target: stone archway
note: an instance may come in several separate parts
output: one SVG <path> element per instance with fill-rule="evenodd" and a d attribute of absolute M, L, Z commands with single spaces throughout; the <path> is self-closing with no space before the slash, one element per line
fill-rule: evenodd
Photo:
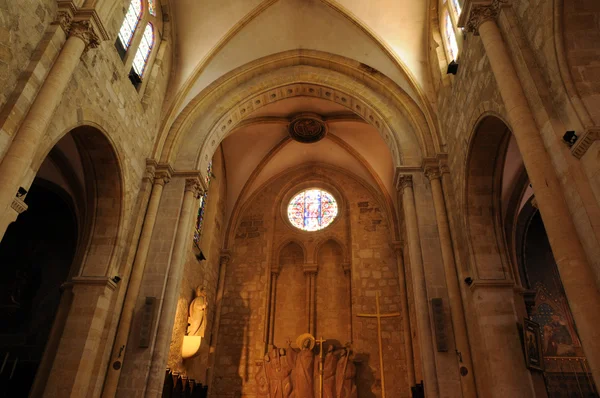
<path fill-rule="evenodd" d="M 368 72 L 358 62 L 318 51 L 298 50 L 278 54 L 258 60 L 236 70 L 219 79 L 202 92 L 183 109 L 167 134 L 163 135 L 157 147 L 162 162 L 172 162 L 176 168 L 204 170 L 221 141 L 255 110 L 265 105 L 295 96 L 304 96 L 322 98 L 343 105 L 377 129 L 389 148 L 396 165 L 420 165 L 423 156 L 432 156 L 443 148 L 442 139 L 437 136 L 437 130 L 428 114 L 403 91 L 389 79 L 376 71 Z"/>
<path fill-rule="evenodd" d="M 495 115 L 486 114 L 476 124 L 469 146 L 468 156 L 466 160 L 464 200 L 465 212 L 464 221 L 468 251 L 470 280 L 465 282 L 470 286 L 468 299 L 476 317 L 476 338 L 479 344 L 473 355 L 480 362 L 478 373 L 484 395 L 492 397 L 502 394 L 513 396 L 535 397 L 531 375 L 526 368 L 517 325 L 520 321 L 517 315 L 515 300 L 514 282 L 504 240 L 500 201 L 504 160 L 511 133 L 506 123 Z"/>
<path fill-rule="evenodd" d="M 90 389 L 101 383 L 102 374 L 99 370 L 104 356 L 100 348 L 107 337 L 104 332 L 112 295 L 117 285 L 111 274 L 116 265 L 122 219 L 122 187 L 121 168 L 113 146 L 104 133 L 97 128 L 87 125 L 83 125 L 73 129 L 58 141 L 38 168 L 36 180 L 47 179 L 60 186 L 73 203 L 73 213 L 76 220 L 77 234 L 73 257 L 57 287 L 63 287 L 57 312 L 31 392 L 32 396 L 71 394 L 86 396 Z"/>

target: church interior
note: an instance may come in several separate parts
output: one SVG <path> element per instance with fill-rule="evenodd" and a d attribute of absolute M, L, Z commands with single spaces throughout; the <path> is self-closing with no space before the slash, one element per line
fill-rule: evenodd
<path fill-rule="evenodd" d="M 600 375 L 600 2 L 596 0 L 0 0 L 0 263 L 5 273 L 0 280 L 0 397 L 79 398 L 584 398 L 599 397 Z"/>

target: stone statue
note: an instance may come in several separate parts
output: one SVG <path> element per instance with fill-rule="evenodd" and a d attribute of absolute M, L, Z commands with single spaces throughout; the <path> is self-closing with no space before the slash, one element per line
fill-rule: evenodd
<path fill-rule="evenodd" d="M 315 371 L 314 367 L 315 357 L 313 350 L 315 345 L 315 338 L 311 335 L 306 333 L 299 336 L 296 341 L 297 346 L 300 347 L 300 351 L 296 352 L 289 343 L 289 355 L 294 366 L 293 374 L 294 398 L 314 398 L 314 375 Z"/>
<path fill-rule="evenodd" d="M 275 347 L 269 353 L 265 355 L 263 363 L 263 375 L 260 371 L 257 375 L 258 393 L 263 396 L 271 398 L 289 398 L 292 394 L 292 382 L 291 377 L 292 369 L 292 365 L 288 360 L 285 349 L 279 349 Z"/>
<path fill-rule="evenodd" d="M 300 336 L 295 340 L 299 350 L 291 347 L 291 341 L 288 341 L 288 350 L 275 347 L 264 356 L 261 366 L 255 377 L 257 385 L 256 390 L 257 396 L 261 398 L 321 398 L 319 393 L 320 383 L 319 363 L 320 357 L 315 356 L 314 349 L 317 340 L 311 335 L 307 333 Z M 333 345 L 329 345 L 323 361 L 323 398 L 357 398 L 356 377 L 356 368 L 352 360 L 352 352 L 349 347 L 337 350 Z"/>
<path fill-rule="evenodd" d="M 189 311 L 187 335 L 190 336 L 200 336 L 204 338 L 206 326 L 206 312 L 208 304 L 206 293 L 202 287 L 197 287 L 195 291 L 196 296 L 190 304 Z"/>
<path fill-rule="evenodd" d="M 351 348 L 347 347 L 343 349 L 337 364 L 336 375 L 336 398 L 358 398 L 357 391 L 355 382 L 356 378 L 356 368 L 352 360 L 352 353 Z"/>
<path fill-rule="evenodd" d="M 325 357 L 323 369 L 323 398 L 336 398 L 336 377 L 335 379 L 337 365 L 338 361 L 338 357 L 334 351 L 334 345 L 329 345 Z"/>

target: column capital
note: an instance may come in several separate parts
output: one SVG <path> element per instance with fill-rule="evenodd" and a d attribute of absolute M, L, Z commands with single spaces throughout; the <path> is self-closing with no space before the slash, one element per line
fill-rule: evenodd
<path fill-rule="evenodd" d="M 502 6 L 508 5 L 508 0 L 472 0 L 465 4 L 465 8 L 459 22 L 459 26 L 464 26 L 468 32 L 472 32 L 477 36 L 479 33 L 479 28 L 484 22 L 496 19 Z"/>
<path fill-rule="evenodd" d="M 142 178 L 143 181 L 147 181 L 152 183 L 154 180 L 156 172 L 157 162 L 153 159 L 148 159 L 150 158 L 146 159 L 146 166 L 144 174 Z"/>
<path fill-rule="evenodd" d="M 185 183 L 185 192 L 192 192 L 195 198 L 199 199 L 203 193 L 203 187 L 198 177 L 194 177 L 196 178 L 186 178 Z"/>
<path fill-rule="evenodd" d="M 154 184 L 162 185 L 163 186 L 169 182 L 172 176 L 174 171 L 172 167 L 168 164 L 158 164 L 156 168 L 156 170 L 154 180 Z"/>
<path fill-rule="evenodd" d="M 303 270 L 306 276 L 307 275 L 314 274 L 316 275 L 318 271 L 318 265 L 315 263 L 307 263 L 303 265 Z"/>
<path fill-rule="evenodd" d="M 72 0 L 58 0 L 58 12 L 54 23 L 59 25 L 68 37 L 72 36 L 80 38 L 85 44 L 84 54 L 89 48 L 96 48 L 102 41 L 109 40 L 110 37 L 95 9 L 91 8 L 80 8 L 79 10 Z"/>
<path fill-rule="evenodd" d="M 220 254 L 219 262 L 221 266 L 226 265 L 228 265 L 231 259 L 231 255 L 230 251 L 226 250 L 222 250 Z"/>
<path fill-rule="evenodd" d="M 401 175 L 397 175 L 396 182 L 396 187 L 397 191 L 401 192 L 406 188 L 412 188 L 413 186 L 413 178 L 411 174 L 399 174 Z"/>
<path fill-rule="evenodd" d="M 435 180 L 439 180 L 441 178 L 441 174 L 440 169 L 437 165 L 426 165 L 424 169 L 424 173 L 427 178 L 431 181 Z"/>
<path fill-rule="evenodd" d="M 69 25 L 67 32 L 70 37 L 76 37 L 80 39 L 84 42 L 85 46 L 84 54 L 89 48 L 97 48 L 101 41 L 92 24 L 89 20 L 75 20 Z"/>

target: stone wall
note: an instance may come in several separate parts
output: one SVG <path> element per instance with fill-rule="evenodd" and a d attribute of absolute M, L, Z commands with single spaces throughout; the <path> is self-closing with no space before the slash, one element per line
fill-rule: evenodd
<path fill-rule="evenodd" d="M 588 257 L 600 282 L 598 206 L 600 196 L 598 173 L 600 166 L 597 143 L 592 146 L 581 160 L 574 157 L 561 138 L 566 130 L 584 131 L 584 125 L 572 93 L 560 72 L 559 63 L 568 60 L 573 77 L 582 96 L 587 96 L 587 111 L 593 115 L 591 106 L 598 91 L 591 82 L 600 50 L 596 37 L 598 33 L 597 18 L 598 6 L 594 0 L 564 1 L 565 10 L 563 14 L 562 1 L 551 2 L 538 0 L 513 0 L 511 6 L 502 9 L 498 23 L 527 97 L 530 106 L 565 193 L 565 197 Z M 506 120 L 506 112 L 480 38 L 467 32 L 460 55 L 458 75 L 451 77 L 450 84 L 441 88 L 438 94 L 438 113 L 443 135 L 448 145 L 449 163 L 453 185 L 445 187 L 458 265 L 463 275 L 471 275 L 470 258 L 465 218 L 466 167 L 471 140 L 480 118 L 487 115 L 494 115 L 504 120 L 510 129 L 510 125 Z M 488 377 L 480 355 L 477 351 L 479 337 L 470 308 L 471 303 L 467 303 L 467 316 L 479 389 L 483 388 Z M 567 53 L 566 60 L 557 48 L 557 42 L 564 39 Z M 574 39 L 573 26 L 579 27 Z M 564 30 L 559 30 L 560 24 L 564 20 Z M 575 68 L 572 62 L 578 63 Z"/>
<path fill-rule="evenodd" d="M 226 177 L 220 148 L 213 158 L 213 177 L 210 185 L 203 226 L 202 237 L 199 245 L 206 259 L 201 261 L 196 256 L 199 251 L 192 247 L 190 238 L 190 248 L 185 266 L 184 272 L 173 332 L 169 357 L 168 367 L 200 383 L 207 384 L 206 376 L 209 363 L 209 349 L 215 317 L 216 307 L 216 299 L 218 284 L 221 249 L 224 233 L 223 221 L 226 199 Z M 206 331 L 201 343 L 199 356 L 183 360 L 181 350 L 184 337 L 187 329 L 190 303 L 195 297 L 194 292 L 197 287 L 204 288 L 207 295 L 208 307 L 206 314 Z"/>
<path fill-rule="evenodd" d="M 357 313 L 375 313 L 375 293 L 381 292 L 381 312 L 401 312 L 391 220 L 384 207 L 382 198 L 352 176 L 324 166 L 312 166 L 304 169 L 291 171 L 270 182 L 246 203 L 236 224 L 235 237 L 230 248 L 232 257 L 225 278 L 225 291 L 217 351 L 214 383 L 211 388 L 216 397 L 234 397 L 236 393 L 251 397 L 255 396 L 255 375 L 265 350 L 265 332 L 268 276 L 272 268 L 298 266 L 290 257 L 303 256 L 305 268 L 316 264 L 324 272 L 322 276 L 317 275 L 317 333 L 328 339 L 327 330 L 320 330 L 318 322 L 329 322 L 329 326 L 342 328 L 341 337 L 352 327 L 352 344 L 358 359 L 359 396 L 379 396 L 379 367 L 376 320 L 357 317 Z M 294 229 L 284 217 L 286 213 L 282 209 L 292 195 L 309 186 L 319 186 L 333 193 L 340 204 L 340 213 L 332 225 L 321 231 L 309 233 Z M 389 396 L 407 397 L 409 393 L 404 375 L 406 369 L 401 317 L 382 321 L 383 354 L 386 374 L 386 391 Z M 333 307 L 325 309 L 319 307 L 319 292 L 320 280 L 331 272 L 336 274 L 336 282 L 329 287 L 342 305 L 340 280 L 344 275 L 334 268 L 328 270 L 326 262 L 331 261 L 346 261 L 351 269 L 352 307 L 351 325 L 341 325 Z M 286 285 L 278 284 L 278 289 L 294 290 L 288 283 L 300 284 L 301 303 L 285 310 L 297 313 L 296 318 L 304 319 L 306 303 L 304 292 L 305 276 L 295 271 L 296 278 L 284 278 L 284 271 L 279 272 Z M 296 242 L 296 250 L 290 249 L 290 241 Z M 298 336 L 288 336 L 293 340 Z"/>

